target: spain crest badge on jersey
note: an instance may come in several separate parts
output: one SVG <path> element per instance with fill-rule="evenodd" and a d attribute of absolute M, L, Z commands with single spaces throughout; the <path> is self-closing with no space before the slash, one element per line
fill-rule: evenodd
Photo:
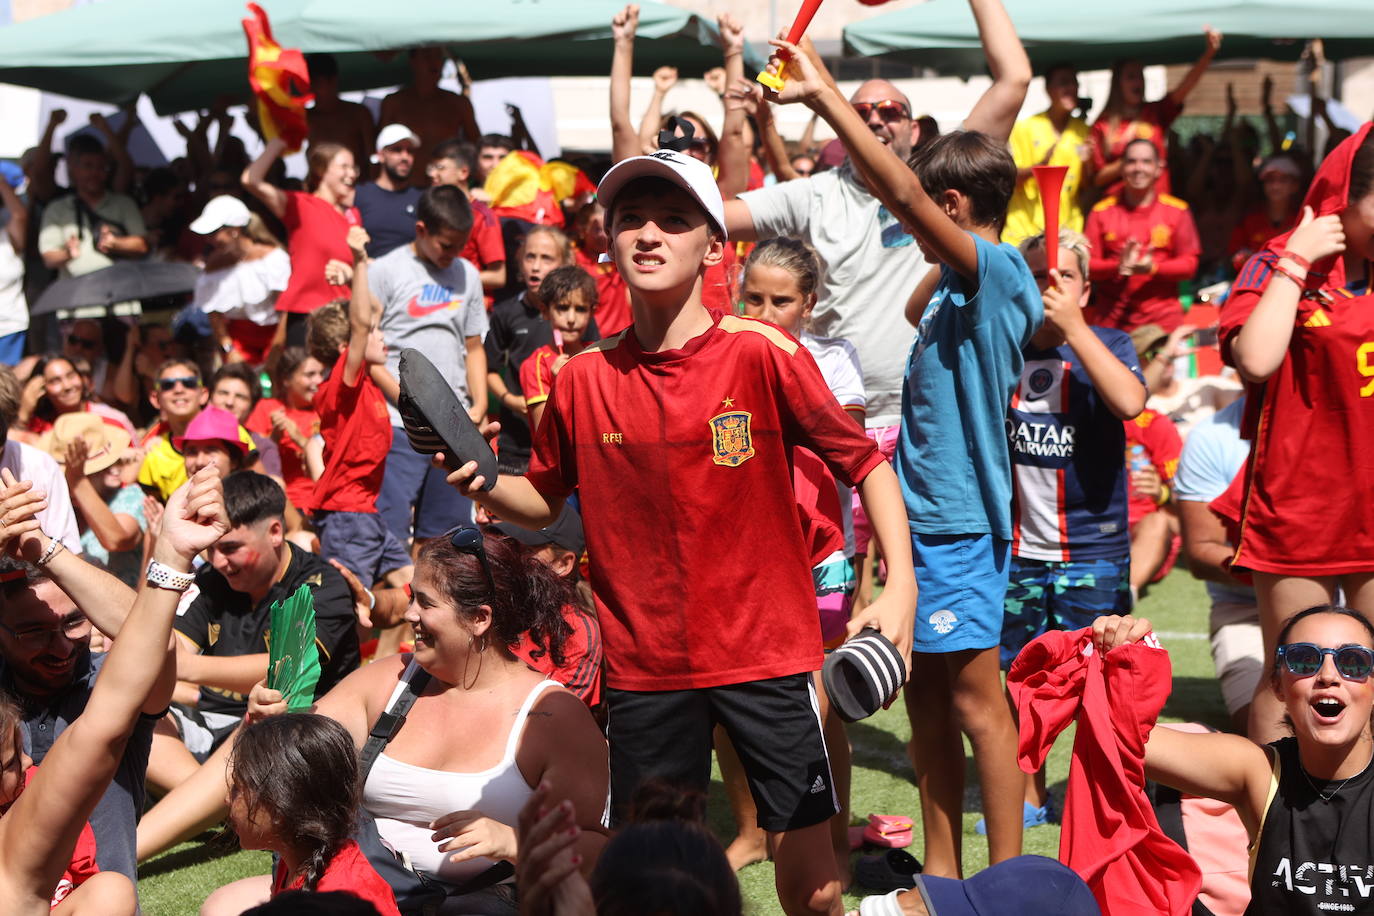
<path fill-rule="evenodd" d="M 716 415 L 708 421 L 712 431 L 712 459 L 715 464 L 730 467 L 736 467 L 755 455 L 751 432 L 751 413 L 741 410 L 735 410 Z"/>

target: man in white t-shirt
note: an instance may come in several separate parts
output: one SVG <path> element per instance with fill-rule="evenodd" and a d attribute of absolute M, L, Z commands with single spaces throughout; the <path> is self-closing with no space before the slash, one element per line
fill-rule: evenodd
<path fill-rule="evenodd" d="M 46 494 L 47 508 L 35 514 L 42 530 L 74 553 L 81 553 L 80 535 L 73 506 L 62 468 L 45 452 L 26 444 L 8 440 L 8 432 L 19 413 L 21 386 L 9 367 L 0 365 L 0 441 L 4 442 L 0 454 L 0 469 L 9 469 L 17 481 L 30 481 L 35 489 Z"/>
<path fill-rule="evenodd" d="M 928 267 L 914 239 L 866 187 L 847 161 L 839 168 L 746 193 L 726 204 L 727 231 L 732 242 L 783 236 L 802 238 L 818 250 L 824 269 L 811 322 L 816 334 L 849 340 L 859 352 L 868 404 L 865 428 L 890 461 L 894 455 L 907 353 L 915 332 L 904 319 L 904 307 Z M 994 79 L 962 125 L 966 128 L 1007 140 L 1033 73 L 1000 0 L 969 0 Z M 887 80 L 868 80 L 849 99 L 874 134 L 900 159 L 907 161 L 921 134 L 908 97 Z M 856 505 L 856 533 L 861 554 L 866 552 L 868 524 Z"/>
<path fill-rule="evenodd" d="M 398 374 L 401 350 L 414 347 L 428 357 L 470 409 L 474 421 L 480 421 L 487 409 L 487 364 L 482 342 L 489 326 L 478 268 L 459 257 L 472 228 L 472 211 L 465 195 L 456 187 L 445 185 L 428 188 L 416 203 L 416 239 L 370 264 L 369 287 L 382 309 L 380 327 L 387 342 L 389 372 Z M 446 473 L 431 466 L 429 457 L 413 451 L 393 402 L 387 405 L 394 433 L 376 509 L 400 540 L 436 537 L 470 516 L 470 502 L 445 482 Z"/>

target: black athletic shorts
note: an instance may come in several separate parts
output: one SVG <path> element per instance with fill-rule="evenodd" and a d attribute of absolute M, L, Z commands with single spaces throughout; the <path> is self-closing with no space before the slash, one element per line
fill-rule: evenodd
<path fill-rule="evenodd" d="M 701 689 L 647 692 L 605 689 L 609 746 L 613 823 L 624 823 L 637 787 L 653 779 L 706 792 L 710 782 L 713 727 L 718 724 L 724 727 L 741 759 L 758 812 L 758 823 L 765 831 L 776 832 L 799 829 L 825 821 L 839 810 L 810 673 Z"/>

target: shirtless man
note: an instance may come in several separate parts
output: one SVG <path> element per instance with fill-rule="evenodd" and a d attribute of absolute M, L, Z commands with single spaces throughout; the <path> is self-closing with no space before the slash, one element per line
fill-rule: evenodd
<path fill-rule="evenodd" d="M 410 49 L 409 62 L 412 75 L 411 83 L 383 100 L 380 112 L 380 122 L 384 124 L 400 123 L 408 126 L 419 135 L 421 142 L 415 153 L 415 160 L 410 180 L 413 187 L 426 188 L 430 183 L 426 168 L 429 152 L 442 141 L 455 137 L 476 142 L 480 136 L 471 102 L 466 97 L 438 88 L 445 58 L 442 48 L 432 46 Z"/>
<path fill-rule="evenodd" d="M 363 105 L 342 100 L 338 94 L 338 65 L 333 55 L 325 53 L 307 55 L 307 63 L 315 100 L 308 112 L 308 141 L 311 146 L 323 142 L 333 142 L 344 146 L 352 152 L 356 163 L 367 163 L 371 155 L 376 128 L 369 110 Z"/>

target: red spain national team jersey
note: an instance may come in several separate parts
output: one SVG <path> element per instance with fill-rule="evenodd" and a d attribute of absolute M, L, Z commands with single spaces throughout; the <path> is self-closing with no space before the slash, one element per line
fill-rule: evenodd
<path fill-rule="evenodd" d="M 1131 208 L 1121 199 L 1109 196 L 1092 208 L 1084 230 L 1091 245 L 1090 276 L 1093 286 L 1088 318 L 1090 323 L 1128 331 L 1153 322 L 1169 332 L 1182 323 L 1184 313 L 1178 297 L 1178 282 L 1192 278 L 1197 268 L 1200 246 L 1197 230 L 1186 202 L 1165 194 L 1157 194 L 1150 202 Z M 1123 277 L 1117 272 L 1128 243 L 1131 239 L 1152 253 L 1154 271 Z"/>
<path fill-rule="evenodd" d="M 314 406 L 319 416 L 319 430 L 325 441 L 325 471 L 314 484 L 312 501 L 308 505 L 297 507 L 317 510 L 373 513 L 393 435 L 383 393 L 371 377 L 366 363 L 360 366 L 357 382 L 351 387 L 343 380 L 348 353 L 346 347 L 315 395 Z"/>
<path fill-rule="evenodd" d="M 678 350 L 645 353 L 630 328 L 577 355 L 562 368 L 537 434 L 528 479 L 547 497 L 564 497 L 579 487 L 594 592 L 605 646 L 607 686 L 631 691 L 704 688 L 816 670 L 823 658 L 810 563 L 792 487 L 791 449 L 799 444 L 818 454 L 841 481 L 854 486 L 884 459 L 840 406 L 807 350 L 786 333 L 765 322 L 712 312 L 713 326 Z"/>
<path fill-rule="evenodd" d="M 1374 487 L 1374 300 L 1365 281 L 1356 289 L 1348 287 L 1342 258 L 1336 257 L 1314 264 L 1304 284 L 1287 353 L 1279 369 L 1262 384 L 1249 386 L 1243 435 L 1254 440 L 1243 495 L 1240 536 L 1233 565 L 1254 571 L 1299 576 L 1342 575 L 1374 571 L 1374 517 L 1366 502 Z M 1220 318 L 1223 357 L 1232 362 L 1230 347 L 1269 283 L 1292 283 L 1272 270 L 1288 241 L 1288 234 L 1275 238 L 1247 263 L 1233 286 Z M 1340 212 L 1346 206 L 1353 155 L 1371 131 L 1370 124 L 1343 142 L 1324 160 L 1304 201 L 1319 216 Z"/>

